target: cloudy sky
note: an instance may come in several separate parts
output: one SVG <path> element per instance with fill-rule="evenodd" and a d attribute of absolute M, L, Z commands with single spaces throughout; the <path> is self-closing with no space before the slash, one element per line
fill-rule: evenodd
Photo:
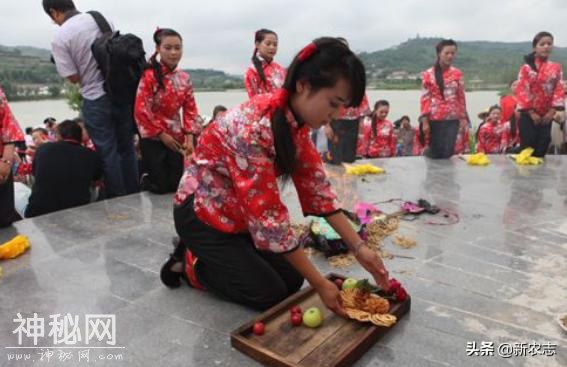
<path fill-rule="evenodd" d="M 567 46 L 567 0 L 350 0 L 287 0 L 283 1 L 257 0 L 159 0 L 74 0 L 81 11 L 97 9 L 110 18 L 121 31 L 136 34 L 142 38 L 147 51 L 152 52 L 154 46 L 150 37 L 157 26 L 174 28 L 184 36 L 185 53 L 181 66 L 188 68 L 216 68 L 239 75 L 248 66 L 253 46 L 253 35 L 255 30 L 263 27 L 273 29 L 279 34 L 280 44 L 277 60 L 285 65 L 298 50 L 311 39 L 323 35 L 342 36 L 348 39 L 354 50 L 374 51 L 390 47 L 417 35 L 450 37 L 459 40 L 527 41 L 540 30 L 549 30 L 556 36 L 556 45 Z M 26 45 L 49 48 L 52 35 L 56 27 L 44 13 L 40 0 L 2 0 L 0 45 Z"/>

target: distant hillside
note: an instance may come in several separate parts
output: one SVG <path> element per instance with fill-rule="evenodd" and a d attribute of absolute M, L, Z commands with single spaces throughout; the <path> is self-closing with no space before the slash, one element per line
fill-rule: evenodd
<path fill-rule="evenodd" d="M 239 76 L 229 75 L 222 71 L 211 69 L 185 69 L 190 75 L 194 89 L 199 90 L 224 90 L 229 89 L 244 88 L 243 77 Z"/>
<path fill-rule="evenodd" d="M 12 98 L 21 97 L 58 96 L 60 92 L 62 84 L 61 78 L 57 75 L 55 67 L 50 61 L 50 51 L 29 47 L 10 47 L 0 46 L 0 84 L 8 96 Z"/>
<path fill-rule="evenodd" d="M 54 66 L 50 61 L 51 54 L 48 50 L 24 46 L 8 47 L 0 45 L 0 84 L 11 100 L 24 99 L 58 98 L 64 88 L 64 82 L 58 75 Z M 195 90 L 224 90 L 244 87 L 242 77 L 229 75 L 221 71 L 209 69 L 188 69 L 192 79 Z"/>
<path fill-rule="evenodd" d="M 469 87 L 473 86 L 494 88 L 507 83 L 517 76 L 518 69 L 523 60 L 523 56 L 531 50 L 531 42 L 513 43 L 478 41 L 471 42 L 458 42 L 458 52 L 455 65 L 463 71 Z M 419 84 L 419 73 L 432 65 L 436 57 L 434 47 L 439 42 L 440 38 L 415 38 L 388 49 L 369 53 L 364 52 L 359 55 L 366 66 L 370 84 L 397 84 L 405 85 Z M 565 71 L 567 66 L 567 48 L 556 47 L 554 51 L 553 59 L 562 63 Z"/>

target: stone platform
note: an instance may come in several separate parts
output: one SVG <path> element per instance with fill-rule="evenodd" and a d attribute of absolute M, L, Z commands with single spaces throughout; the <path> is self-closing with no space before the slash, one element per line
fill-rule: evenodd
<path fill-rule="evenodd" d="M 411 250 L 400 249 L 387 238 L 385 249 L 398 256 L 385 261 L 390 273 L 404 284 L 413 298 L 412 312 L 358 362 L 356 366 L 567 366 L 567 336 L 554 321 L 556 313 L 567 312 L 567 158 L 551 156 L 539 167 L 518 167 L 506 157 L 498 156 L 489 167 L 471 167 L 455 157 L 447 161 L 432 161 L 419 157 L 371 161 L 387 170 L 387 175 L 362 178 L 345 176 L 342 168 L 329 166 L 328 171 L 347 209 L 357 201 L 379 203 L 398 198 L 413 201 L 424 198 L 459 216 L 459 222 L 452 225 L 435 225 L 428 222 L 445 220 L 442 216 L 418 218 L 414 221 L 402 221 L 399 233 L 418 240 L 417 246 Z M 5 274 L 0 280 L 0 366 L 106 366 L 256 366 L 255 362 L 230 347 L 229 333 L 257 313 L 187 287 L 174 290 L 166 289 L 159 281 L 159 268 L 172 249 L 171 240 L 174 235 L 171 197 L 144 193 L 94 204 L 16 223 L 12 228 L 0 230 L 0 243 L 20 233 L 30 238 L 33 249 L 19 259 L 0 262 Z M 19 312 L 25 319 L 35 313 L 45 320 L 45 336 L 38 339 L 37 346 L 53 346 L 53 336 L 48 337 L 50 316 L 57 314 L 78 316 L 82 333 L 86 315 L 115 314 L 116 349 L 93 349 L 105 344 L 78 342 L 78 348 L 63 350 L 71 356 L 61 363 L 59 348 L 54 348 L 48 364 L 46 350 L 5 348 L 19 346 L 14 319 Z M 522 345 L 551 343 L 557 345 L 555 356 L 521 356 L 504 358 L 497 355 L 504 343 Z M 315 256 L 313 260 L 322 272 L 336 271 L 359 278 L 368 277 L 357 264 L 343 270 L 332 269 L 324 258 Z M 294 191 L 285 191 L 283 196 L 295 220 L 302 221 Z M 467 344 L 473 342 L 489 354 L 493 345 L 493 356 L 467 356 Z M 7 360 L 16 354 L 29 354 L 35 362 Z M 396 211 L 399 203 L 376 204 L 386 212 Z M 91 348 L 89 361 L 78 362 L 78 352 Z M 21 346 L 32 347 L 34 342 L 24 336 Z"/>

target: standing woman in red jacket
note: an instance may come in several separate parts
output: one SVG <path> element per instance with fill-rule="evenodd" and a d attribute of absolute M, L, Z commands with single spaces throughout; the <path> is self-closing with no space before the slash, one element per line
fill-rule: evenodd
<path fill-rule="evenodd" d="M 255 34 L 255 47 L 252 58 L 252 63 L 245 73 L 245 87 L 250 98 L 258 94 L 271 93 L 277 89 L 282 87 L 284 83 L 286 75 L 286 69 L 274 61 L 274 58 L 277 53 L 278 47 L 278 37 L 275 32 L 267 29 L 260 29 Z"/>
<path fill-rule="evenodd" d="M 532 44 L 534 51 L 525 57 L 525 63 L 519 70 L 518 82 L 515 92 L 520 113 L 519 129 L 520 133 L 520 149 L 530 147 L 534 149 L 534 157 L 544 157 L 549 147 L 551 140 L 551 125 L 556 112 L 564 110 L 564 89 L 562 83 L 563 76 L 561 64 L 549 60 L 553 47 L 554 37 L 548 32 L 540 32 L 534 38 Z"/>
<path fill-rule="evenodd" d="M 183 164 L 184 156 L 192 153 L 194 138 L 201 132 L 201 127 L 196 121 L 198 114 L 190 78 L 188 74 L 177 68 L 182 56 L 182 39 L 178 32 L 171 29 L 158 29 L 154 34 L 156 50 L 149 62 L 149 66 L 142 76 L 138 89 L 134 114 L 141 137 L 140 144 L 143 163 L 148 176 L 144 186 L 153 193 L 162 194 L 172 192 L 176 190 L 183 171 Z"/>
<path fill-rule="evenodd" d="M 429 152 L 425 154 L 434 159 L 442 159 L 451 157 L 455 152 L 455 145 L 458 134 L 463 141 L 468 125 L 468 118 L 466 113 L 465 90 L 462 72 L 452 65 L 457 52 L 457 45 L 455 41 L 449 39 L 440 41 L 436 46 L 437 60 L 434 66 L 422 73 L 421 117 L 423 116 L 423 127 L 425 134 L 429 136 Z"/>

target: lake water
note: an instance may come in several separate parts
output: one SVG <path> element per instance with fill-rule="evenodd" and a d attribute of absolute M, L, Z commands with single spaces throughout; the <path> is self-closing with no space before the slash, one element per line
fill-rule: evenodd
<path fill-rule="evenodd" d="M 70 109 L 65 100 L 49 100 L 47 101 L 37 101 L 15 102 L 9 103 L 22 128 L 40 126 L 46 117 L 54 117 L 59 121 L 76 117 L 78 113 Z M 368 97 L 371 104 L 380 99 L 385 99 L 389 101 L 391 106 L 389 118 L 392 122 L 403 115 L 409 115 L 415 127 L 416 119 L 419 114 L 419 98 L 420 92 L 416 90 L 412 91 L 368 90 Z M 247 100 L 247 95 L 245 91 L 239 90 L 237 91 L 215 92 L 197 92 L 195 95 L 199 111 L 202 115 L 211 116 L 214 106 L 221 104 L 229 108 Z M 468 111 L 475 126 L 479 122 L 476 116 L 479 112 L 498 102 L 499 98 L 497 91 L 474 91 L 466 94 Z"/>

